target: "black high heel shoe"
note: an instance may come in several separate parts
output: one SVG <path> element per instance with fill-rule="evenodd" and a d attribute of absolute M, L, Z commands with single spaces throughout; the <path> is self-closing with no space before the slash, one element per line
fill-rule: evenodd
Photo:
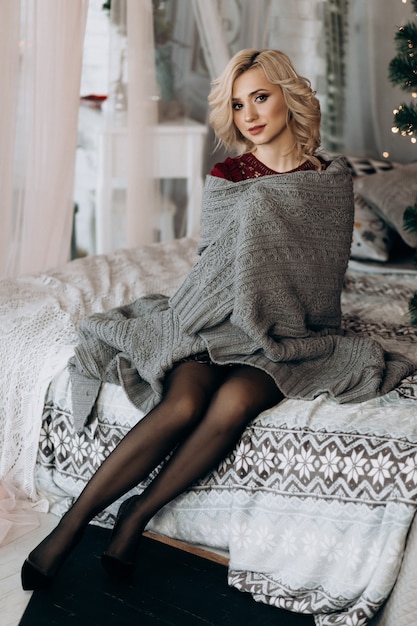
<path fill-rule="evenodd" d="M 50 585 L 53 579 L 53 575 L 42 572 L 28 557 L 24 562 L 21 571 L 21 578 L 22 588 L 25 590 L 37 590 L 45 588 Z"/>
<path fill-rule="evenodd" d="M 21 582 L 23 590 L 37 590 L 46 588 L 50 585 L 64 562 L 69 555 L 80 541 L 84 532 L 84 529 L 80 529 L 75 535 L 65 551 L 61 556 L 58 563 L 49 571 L 44 571 L 39 568 L 32 559 L 32 551 L 24 562 L 21 571 Z"/>
<path fill-rule="evenodd" d="M 101 563 L 103 567 L 112 579 L 119 581 L 125 580 L 132 577 L 134 570 L 134 560 L 130 561 L 125 561 L 114 556 L 113 556 L 105 551 L 101 557 Z M 117 528 L 122 521 L 124 517 L 128 515 L 131 506 L 140 496 L 132 496 L 132 497 L 124 501 L 121 505 L 118 512 L 113 530 L 112 536 L 117 532 Z"/>

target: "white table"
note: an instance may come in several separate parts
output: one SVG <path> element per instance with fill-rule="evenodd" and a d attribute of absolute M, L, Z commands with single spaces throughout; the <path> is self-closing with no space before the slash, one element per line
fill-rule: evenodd
<path fill-rule="evenodd" d="M 161 179 L 186 178 L 187 206 L 186 215 L 187 219 L 186 236 L 196 235 L 199 227 L 203 189 L 202 164 L 204 141 L 207 131 L 206 126 L 188 118 L 182 118 L 175 120 L 163 121 L 154 128 L 156 142 L 154 172 L 155 177 Z M 112 250 L 112 225 L 113 193 L 117 190 L 125 190 L 127 186 L 127 127 L 122 127 L 106 128 L 100 133 L 98 147 L 98 180 L 96 192 L 96 209 L 95 213 L 96 231 L 96 253 L 106 253 Z"/>

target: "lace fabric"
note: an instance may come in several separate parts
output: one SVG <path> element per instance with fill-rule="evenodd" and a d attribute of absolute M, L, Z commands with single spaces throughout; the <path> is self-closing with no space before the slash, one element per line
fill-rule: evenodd
<path fill-rule="evenodd" d="M 196 240 L 185 239 L 116 252 L 112 255 L 91 257 L 69 263 L 57 270 L 0 281 L 0 315 L 2 366 L 0 381 L 0 477 L 21 490 L 26 496 L 37 502 L 36 510 L 47 511 L 47 501 L 39 499 L 35 486 L 34 473 L 45 394 L 51 380 L 56 373 L 64 369 L 78 339 L 77 328 L 81 318 L 94 312 L 104 311 L 150 292 L 172 294 L 182 277 L 191 267 L 195 259 Z"/>
<path fill-rule="evenodd" d="M 271 175 L 281 174 L 269 168 L 256 158 L 255 154 L 249 153 L 245 153 L 236 157 L 228 157 L 222 162 L 216 164 L 210 174 L 212 175 L 232 181 L 237 182 L 248 179 Z M 286 174 L 299 171 L 316 170 L 315 166 L 311 161 L 306 161 Z M 325 160 L 319 157 L 325 169 L 328 164 Z"/>

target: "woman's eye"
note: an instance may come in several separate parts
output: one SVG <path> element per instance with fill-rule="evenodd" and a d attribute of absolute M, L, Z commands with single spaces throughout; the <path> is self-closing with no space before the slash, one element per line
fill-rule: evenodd
<path fill-rule="evenodd" d="M 239 110 L 241 109 L 243 105 L 240 103 L 233 103 L 232 105 L 232 109 L 235 110 Z"/>
<path fill-rule="evenodd" d="M 263 102 L 267 100 L 268 96 L 267 94 L 260 94 L 256 97 L 256 101 L 261 102 Z"/>

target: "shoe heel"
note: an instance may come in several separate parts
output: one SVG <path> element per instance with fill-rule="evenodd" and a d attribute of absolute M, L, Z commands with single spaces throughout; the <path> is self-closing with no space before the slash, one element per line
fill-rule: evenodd
<path fill-rule="evenodd" d="M 52 576 L 46 574 L 41 571 L 32 563 L 27 559 L 26 559 L 22 567 L 21 572 L 21 578 L 22 588 L 25 590 L 31 590 L 33 591 L 45 588 L 50 585 L 53 579 Z"/>
<path fill-rule="evenodd" d="M 132 577 L 134 570 L 134 562 L 127 562 L 109 554 L 105 551 L 101 557 L 101 563 L 103 567 L 112 579 L 121 581 Z M 130 507 L 136 500 L 140 499 L 140 496 L 135 495 L 123 501 L 119 508 L 116 518 L 112 536 L 117 532 L 117 528 L 123 519 L 124 516 L 127 515 Z"/>
<path fill-rule="evenodd" d="M 101 563 L 103 567 L 109 576 L 114 580 L 120 581 L 129 579 L 133 576 L 134 568 L 134 564 L 125 562 L 104 552 L 101 557 Z"/>
<path fill-rule="evenodd" d="M 84 528 L 80 528 L 75 534 L 67 548 L 62 554 L 60 559 L 50 569 L 49 574 L 39 569 L 32 559 L 37 548 L 31 552 L 23 564 L 21 571 L 21 578 L 22 588 L 25 590 L 36 590 L 44 588 L 51 584 L 55 576 L 66 559 L 80 541 L 84 532 Z M 37 547 L 41 547 L 44 542 L 49 540 L 50 535 Z"/>

